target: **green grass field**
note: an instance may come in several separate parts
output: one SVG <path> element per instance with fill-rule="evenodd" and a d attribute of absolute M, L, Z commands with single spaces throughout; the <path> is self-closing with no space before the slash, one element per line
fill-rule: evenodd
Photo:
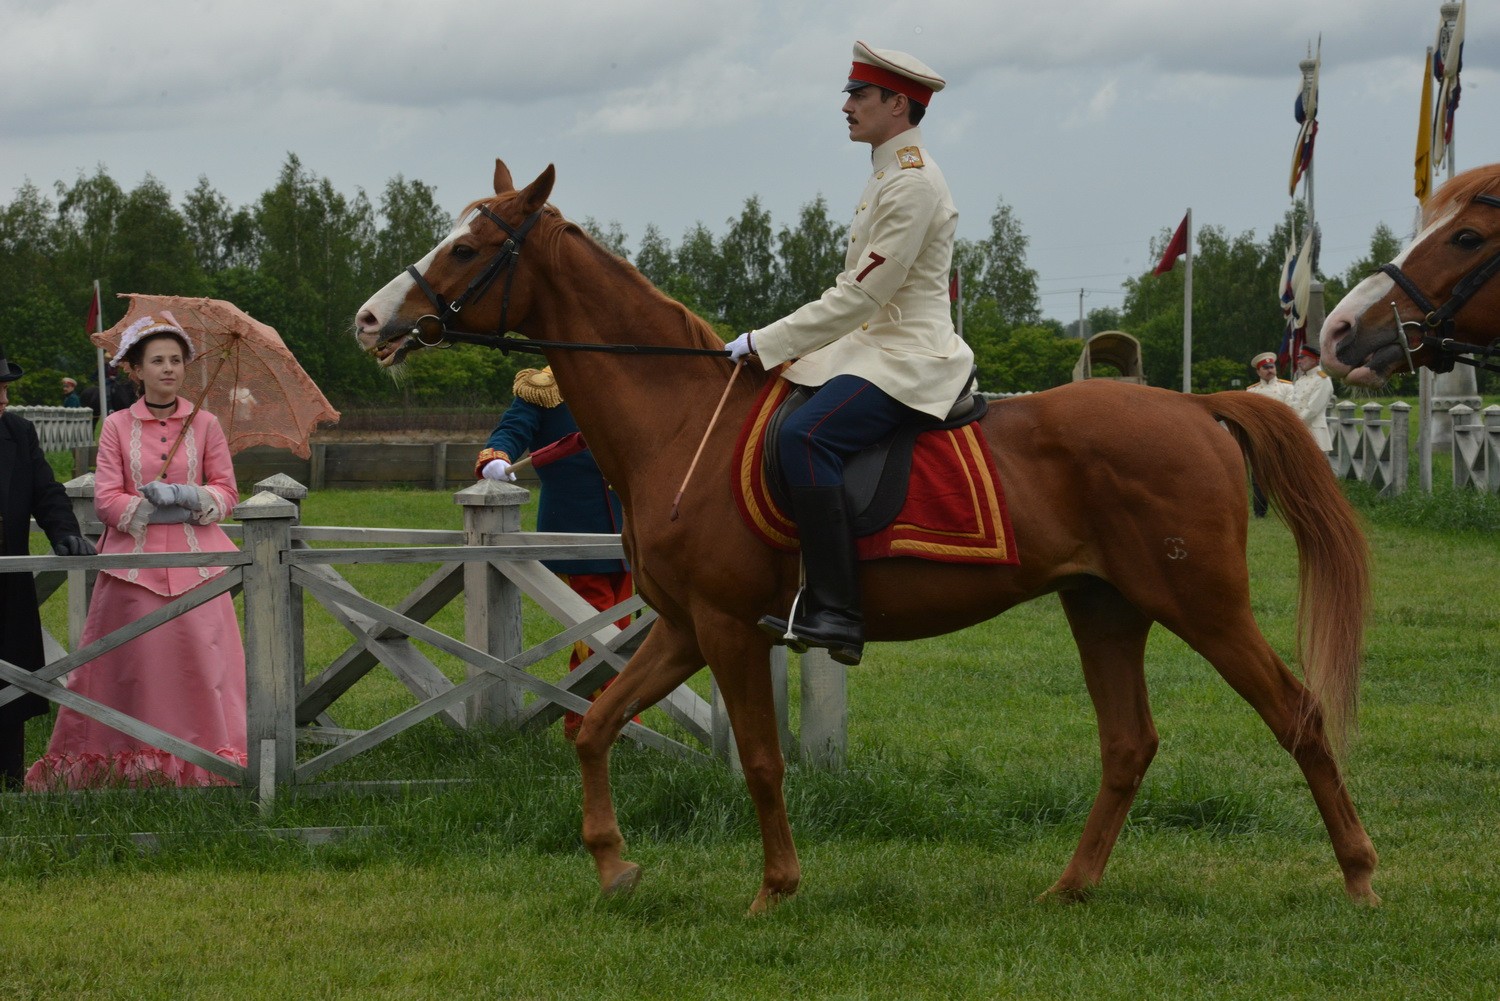
<path fill-rule="evenodd" d="M 615 793 L 622 827 L 646 876 L 634 897 L 602 901 L 580 840 L 577 762 L 556 727 L 538 736 L 454 733 L 431 721 L 328 778 L 467 778 L 462 784 L 415 784 L 398 796 L 287 797 L 265 818 L 236 792 L 0 797 L 0 998 L 1145 998 L 1500 998 L 1500 831 L 1500 613 L 1492 587 L 1500 572 L 1500 498 L 1376 499 L 1354 492 L 1368 519 L 1376 570 L 1361 711 L 1345 774 L 1381 858 L 1378 910 L 1351 907 L 1317 813 L 1294 765 L 1250 710 L 1207 665 L 1161 629 L 1151 639 L 1147 671 L 1162 744 L 1101 887 L 1087 904 L 1035 903 L 1072 853 L 1098 780 L 1097 740 L 1075 653 L 1057 601 L 1046 598 L 960 635 L 874 648 L 850 675 L 850 765 L 837 775 L 791 766 L 786 793 L 804 868 L 803 892 L 766 918 L 744 916 L 759 881 L 760 842 L 743 784 L 725 770 L 679 763 L 627 746 L 615 751 Z M 1250 525 L 1255 612 L 1275 647 L 1291 649 L 1296 560 L 1285 528 L 1271 518 Z M 316 494 L 307 502 L 307 523 L 459 525 L 447 493 Z M 334 715 L 360 726 L 403 704 L 396 686 L 371 678 Z M 372 597 L 393 597 L 422 578 L 424 568 L 356 569 Z M 321 847 L 270 836 L 278 828 L 363 827 L 364 833 Z M 310 615 L 309 657 L 331 657 L 344 646 L 326 616 Z M 127 837 L 142 830 L 158 835 L 149 851 Z M 48 724 L 39 719 L 30 738 L 39 752 Z"/>

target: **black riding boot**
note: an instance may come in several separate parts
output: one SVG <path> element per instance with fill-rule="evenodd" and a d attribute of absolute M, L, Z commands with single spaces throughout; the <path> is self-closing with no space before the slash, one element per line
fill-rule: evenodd
<path fill-rule="evenodd" d="M 841 486 L 790 488 L 792 507 L 801 538 L 805 583 L 795 607 L 791 646 L 799 651 L 808 647 L 827 648 L 833 660 L 853 666 L 861 661 L 864 637 L 858 587 L 855 544 Z M 787 631 L 787 620 L 767 615 L 758 622 L 760 628 L 783 642 Z"/>

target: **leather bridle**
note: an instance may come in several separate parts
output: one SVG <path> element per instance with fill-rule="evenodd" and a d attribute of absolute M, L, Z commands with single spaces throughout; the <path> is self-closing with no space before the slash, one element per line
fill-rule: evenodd
<path fill-rule="evenodd" d="M 532 213 L 517 227 L 512 227 L 482 203 L 476 210 L 507 233 L 507 238 L 496 253 L 460 295 L 450 302 L 429 284 L 416 265 L 410 265 L 405 269 L 435 308 L 436 313 L 421 317 L 410 333 L 425 347 L 437 347 L 451 341 L 460 340 L 476 343 L 489 343 L 493 338 L 486 335 L 466 335 L 446 329 L 449 318 L 458 315 L 467 304 L 483 295 L 504 270 L 506 277 L 503 289 L 500 315 L 495 337 L 502 337 L 508 328 L 508 312 L 513 282 L 522 244 L 542 213 L 540 209 Z M 427 340 L 435 334 L 441 334 L 434 341 Z"/>
<path fill-rule="evenodd" d="M 1456 325 L 1455 316 L 1488 281 L 1500 273 L 1500 252 L 1496 252 L 1474 268 L 1455 284 L 1447 300 L 1436 306 L 1394 262 L 1381 265 L 1379 271 L 1389 276 L 1424 314 L 1420 321 L 1399 321 L 1397 334 L 1407 355 L 1409 365 L 1414 351 L 1425 347 L 1434 355 L 1428 366 L 1437 373 L 1451 372 L 1456 362 L 1500 373 L 1500 366 L 1485 363 L 1466 355 L 1500 356 L 1500 348 L 1493 345 L 1477 345 L 1457 341 L 1452 336 Z M 1493 207 L 1500 207 L 1500 197 L 1481 193 L 1474 198 L 1476 202 Z M 1417 343 L 1412 345 L 1406 335 L 1406 327 L 1416 328 L 1420 333 Z"/>
<path fill-rule="evenodd" d="M 524 353 L 543 354 L 548 348 L 644 355 L 692 355 L 726 357 L 728 350 L 655 345 L 579 343 L 509 337 L 508 315 L 511 293 L 523 243 L 542 213 L 541 208 L 530 215 L 517 227 L 512 227 L 482 203 L 476 210 L 507 233 L 507 238 L 493 257 L 460 295 L 450 302 L 434 289 L 415 265 L 409 265 L 406 270 L 437 311 L 420 317 L 409 331 L 397 331 L 385 336 L 384 341 L 409 334 L 426 348 L 446 347 L 454 343 L 468 343 L 495 348 L 506 354 L 513 350 Z M 490 289 L 503 270 L 505 277 L 498 323 L 494 334 L 480 334 L 450 329 L 447 321 Z"/>

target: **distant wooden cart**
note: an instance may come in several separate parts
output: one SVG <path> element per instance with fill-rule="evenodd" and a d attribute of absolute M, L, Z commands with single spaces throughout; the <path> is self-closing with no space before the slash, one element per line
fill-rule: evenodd
<path fill-rule="evenodd" d="M 1146 385 L 1141 348 L 1138 339 L 1123 331 L 1111 330 L 1101 332 L 1089 338 L 1073 371 L 1073 382 L 1096 378 Z"/>

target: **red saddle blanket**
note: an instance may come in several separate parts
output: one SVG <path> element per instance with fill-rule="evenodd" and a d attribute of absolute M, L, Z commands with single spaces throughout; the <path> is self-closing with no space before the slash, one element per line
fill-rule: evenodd
<path fill-rule="evenodd" d="M 860 560 L 894 557 L 911 557 L 952 563 L 1017 564 L 1019 557 L 1000 479 L 989 450 L 975 423 L 957 429 L 925 432 L 916 437 L 908 496 L 898 516 L 884 529 L 856 541 Z M 782 378 L 771 378 L 741 428 L 736 450 L 739 462 L 733 466 L 731 488 L 743 519 L 753 532 L 772 548 L 792 552 L 800 550 L 796 523 L 776 505 L 764 479 L 765 429 L 776 409 L 789 393 L 792 385 Z"/>

